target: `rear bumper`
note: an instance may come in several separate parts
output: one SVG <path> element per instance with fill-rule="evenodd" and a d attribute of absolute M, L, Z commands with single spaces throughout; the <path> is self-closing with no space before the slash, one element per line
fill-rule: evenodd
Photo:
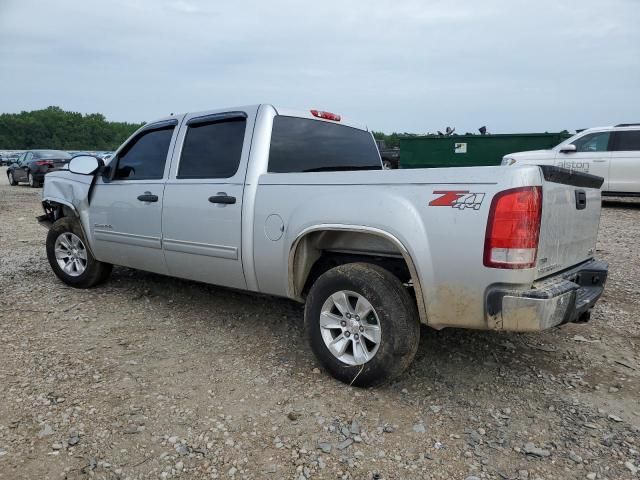
<path fill-rule="evenodd" d="M 489 289 L 486 299 L 486 309 L 489 325 L 495 329 L 511 331 L 539 331 L 567 323 L 588 321 L 591 309 L 603 293 L 608 273 L 608 264 L 593 259 L 570 270 L 534 283 L 533 288 L 528 290 L 519 290 L 503 286 L 494 286 Z"/>

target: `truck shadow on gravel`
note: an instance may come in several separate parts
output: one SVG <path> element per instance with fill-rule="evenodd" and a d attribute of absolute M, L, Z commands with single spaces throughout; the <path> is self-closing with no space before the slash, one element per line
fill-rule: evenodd
<path fill-rule="evenodd" d="M 267 334 L 273 342 L 257 355 L 275 355 L 283 361 L 292 364 L 295 372 L 307 372 L 318 365 L 306 342 L 303 332 L 304 309 L 301 304 L 282 298 L 244 292 L 120 267 L 116 267 L 109 282 L 104 287 L 124 294 L 133 302 L 152 303 L 158 315 L 165 317 L 177 315 L 180 326 L 189 329 L 204 321 L 207 325 L 207 331 L 201 334 L 220 337 L 232 330 L 234 337 L 248 337 Z M 562 349 L 559 345 L 567 334 L 556 330 L 540 334 L 526 334 L 450 329 L 438 331 L 422 326 L 419 350 L 412 365 L 393 385 L 416 383 L 440 383 L 452 390 L 500 378 L 519 384 L 531 380 L 532 369 L 553 369 L 562 358 Z"/>

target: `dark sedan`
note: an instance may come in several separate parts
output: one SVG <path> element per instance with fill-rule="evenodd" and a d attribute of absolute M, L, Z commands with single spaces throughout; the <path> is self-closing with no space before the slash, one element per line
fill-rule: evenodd
<path fill-rule="evenodd" d="M 11 164 L 7 170 L 8 178 L 10 185 L 16 185 L 20 182 L 26 182 L 32 187 L 38 187 L 42 185 L 46 173 L 63 168 L 72 157 L 67 152 L 54 150 L 31 150 L 22 153 L 16 162 Z"/>

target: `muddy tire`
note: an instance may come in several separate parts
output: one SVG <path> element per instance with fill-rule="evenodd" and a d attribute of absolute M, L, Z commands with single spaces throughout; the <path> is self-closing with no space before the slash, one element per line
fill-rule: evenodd
<path fill-rule="evenodd" d="M 311 287 L 305 306 L 305 332 L 312 350 L 326 371 L 342 382 L 363 387 L 384 383 L 400 375 L 411 363 L 416 353 L 420 337 L 420 325 L 415 301 L 397 277 L 381 267 L 365 263 L 351 263 L 336 267 L 322 274 Z"/>
<path fill-rule="evenodd" d="M 15 186 L 19 183 L 15 180 L 12 170 L 7 173 L 8 177 L 8 181 L 11 186 Z"/>
<path fill-rule="evenodd" d="M 76 219 L 71 217 L 63 217 L 55 222 L 47 234 L 46 249 L 47 257 L 53 271 L 64 283 L 77 288 L 90 288 L 103 282 L 110 276 L 112 265 L 98 261 L 93 256 L 89 249 L 81 227 Z"/>

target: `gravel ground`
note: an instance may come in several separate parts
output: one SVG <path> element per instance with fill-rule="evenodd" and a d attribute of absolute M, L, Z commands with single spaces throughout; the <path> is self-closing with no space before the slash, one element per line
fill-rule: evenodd
<path fill-rule="evenodd" d="M 383 388 L 366 390 L 347 387 L 320 372 L 302 337 L 302 307 L 286 300 L 248 294 L 116 267 L 109 283 L 87 292 L 66 287 L 51 274 L 44 252 L 45 230 L 35 223 L 41 191 L 23 186 L 9 188 L 3 168 L 0 172 L 0 242 L 3 252 L 0 269 L 0 479 L 77 479 L 240 478 L 453 479 L 620 479 L 640 477 L 640 253 L 640 201 L 607 202 L 603 212 L 597 256 L 611 263 L 608 287 L 589 324 L 570 325 L 537 335 L 448 330 L 437 332 L 423 329 L 417 360 L 400 380 Z"/>

